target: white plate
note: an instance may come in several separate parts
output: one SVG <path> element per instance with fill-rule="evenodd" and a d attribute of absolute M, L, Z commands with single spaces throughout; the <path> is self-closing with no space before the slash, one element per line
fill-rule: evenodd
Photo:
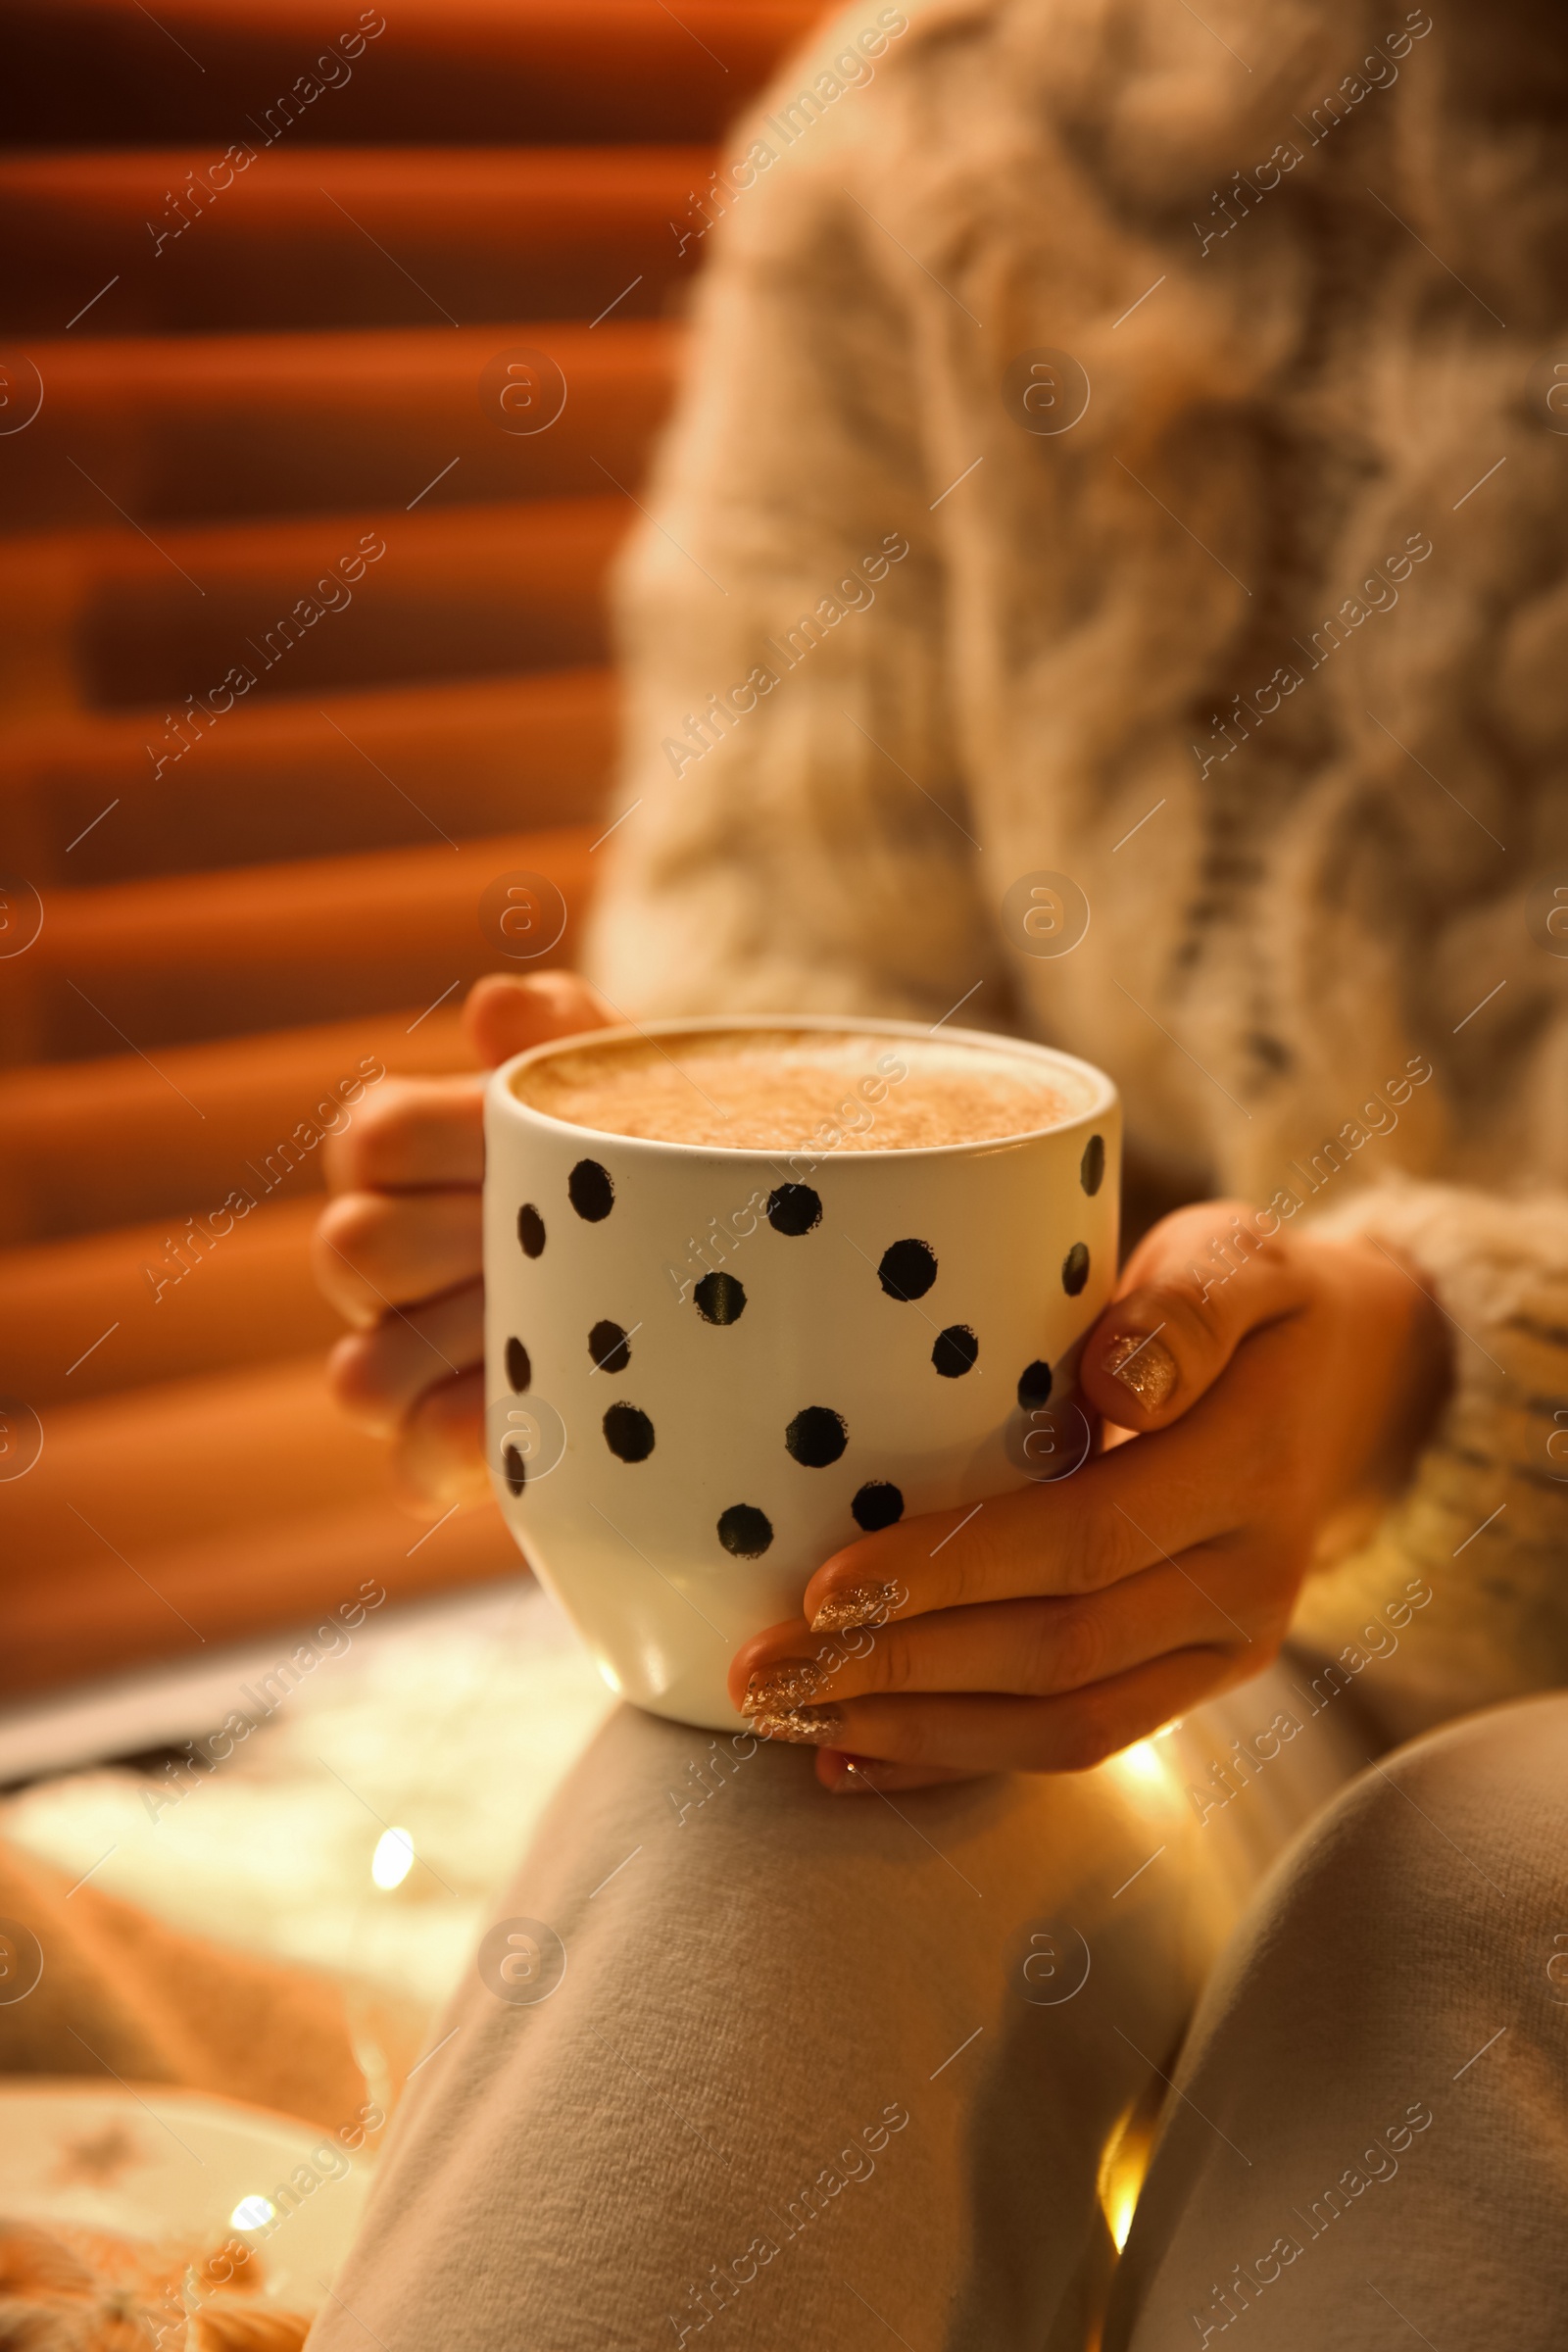
<path fill-rule="evenodd" d="M 14 2080 L 0 2087 L 0 2209 L 9 2217 L 101 2229 L 142 2239 L 177 2238 L 215 2249 L 232 2236 L 258 2251 L 269 2298 L 305 2311 L 319 2307 L 363 2212 L 372 2167 L 367 2154 L 346 2151 L 335 2133 L 238 2101 L 156 2085 L 112 2087 L 67 2080 Z M 245 2200 L 265 2200 L 268 2214 Z"/>

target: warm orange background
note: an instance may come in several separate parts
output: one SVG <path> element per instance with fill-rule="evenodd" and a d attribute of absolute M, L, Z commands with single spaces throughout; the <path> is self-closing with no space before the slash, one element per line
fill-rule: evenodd
<path fill-rule="evenodd" d="M 425 1538 L 387 1501 L 383 1452 L 325 1403 L 319 1362 L 337 1323 L 312 1292 L 304 1247 L 320 1182 L 318 1151 L 280 1161 L 279 1147 L 363 1063 L 422 1072 L 463 1066 L 455 1009 L 468 981 L 496 963 L 477 907 L 492 877 L 524 866 L 555 878 L 575 915 L 591 883 L 614 735 L 601 587 L 671 390 L 682 307 L 703 247 L 677 245 L 726 123 L 818 12 L 812 1 L 397 0 L 341 79 L 285 119 L 275 106 L 325 51 L 380 19 L 354 0 L 160 0 L 156 21 L 127 0 L 10 0 L 0 225 L 9 271 L 0 340 L 0 527 L 8 537 L 0 592 L 0 869 L 42 897 L 42 933 L 0 964 L 0 1392 L 39 1416 L 44 1451 L 24 1477 L 0 1480 L 0 1673 L 18 1690 L 216 1642 L 331 1604 L 371 1575 L 402 1594 L 517 1565 L 493 1508 L 466 1510 Z M 514 346 L 546 350 L 570 387 L 559 424 L 514 437 L 480 403 L 480 371 Z M 385 542 L 351 593 L 264 668 L 267 632 L 364 538 Z M 171 722 L 239 662 L 257 685 L 209 721 Z M 182 1239 L 239 1187 L 259 1205 L 205 1245 Z M 236 140 L 255 150 L 243 172 L 216 170 Z M 12 940 L 34 901 L 12 894 Z"/>

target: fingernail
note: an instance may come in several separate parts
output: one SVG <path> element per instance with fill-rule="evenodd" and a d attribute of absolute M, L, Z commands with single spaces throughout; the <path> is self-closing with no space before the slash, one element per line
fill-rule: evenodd
<path fill-rule="evenodd" d="M 1129 1392 L 1146 1412 L 1153 1413 L 1162 1407 L 1176 1387 L 1180 1371 L 1174 1356 L 1157 1337 L 1122 1334 L 1111 1342 L 1102 1358 L 1103 1368 Z"/>
<path fill-rule="evenodd" d="M 750 1730 L 759 1737 L 790 1742 L 826 1746 L 838 1744 L 843 1723 L 841 1711 L 833 1706 L 794 1707 L 754 1715 L 750 1720 Z"/>
<path fill-rule="evenodd" d="M 854 1586 L 833 1593 L 821 1603 L 811 1622 L 812 1632 L 833 1632 L 875 1624 L 884 1620 L 899 1598 L 900 1588 L 890 1582 Z"/>
<path fill-rule="evenodd" d="M 812 1700 L 820 1693 L 824 1678 L 815 1665 L 805 1660 L 787 1660 L 750 1677 L 741 1710 L 749 1715 L 774 1707 L 787 1709 Z"/>

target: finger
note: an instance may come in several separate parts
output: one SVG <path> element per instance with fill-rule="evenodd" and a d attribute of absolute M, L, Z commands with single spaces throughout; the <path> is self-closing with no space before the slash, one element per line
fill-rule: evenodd
<path fill-rule="evenodd" d="M 327 1140 L 324 1155 L 326 1185 L 329 1193 L 436 1186 L 479 1186 L 483 1176 L 483 1076 L 477 1073 L 445 1079 L 390 1079 L 362 1106 L 353 1125 Z"/>
<path fill-rule="evenodd" d="M 327 1365 L 328 1385 L 336 1402 L 360 1425 L 382 1435 L 394 1432 L 425 1389 L 483 1362 L 483 1284 L 470 1283 L 417 1306 L 386 1314 L 370 1329 L 346 1336 L 331 1351 Z"/>
<path fill-rule="evenodd" d="M 814 1634 L 835 1634 L 956 1607 L 1096 1591 L 1229 1533 L 1236 1497 L 1216 1488 L 1211 1444 L 1197 1418 L 1088 1462 L 1072 1478 L 1031 1486 L 967 1506 L 912 1517 L 848 1544 L 810 1578 L 803 1599 L 803 1615 Z"/>
<path fill-rule="evenodd" d="M 1107 1421 L 1142 1432 L 1168 1426 L 1211 1387 L 1250 1332 L 1305 1308 L 1313 1294 L 1311 1259 L 1287 1236 L 1262 1239 L 1255 1230 L 1256 1214 L 1241 1202 L 1207 1202 L 1165 1218 L 1144 1238 L 1122 1273 L 1116 1298 L 1098 1320 L 1083 1349 L 1079 1379 L 1084 1396 Z"/>
<path fill-rule="evenodd" d="M 473 985 L 464 1006 L 464 1030 L 482 1066 L 488 1069 L 546 1040 L 614 1023 L 619 1017 L 577 973 L 557 970 L 524 977 L 499 974 L 486 975 Z"/>
<path fill-rule="evenodd" d="M 482 1201 L 478 1190 L 394 1194 L 359 1192 L 334 1200 L 318 1219 L 311 1242 L 317 1283 L 350 1322 L 365 1328 L 390 1307 L 412 1304 L 477 1278 L 482 1271 Z"/>
<path fill-rule="evenodd" d="M 476 1367 L 424 1392 L 405 1421 L 392 1450 L 393 1498 L 412 1515 L 431 1519 L 458 1503 L 479 1500 L 491 1491 L 483 1454 L 484 1378 L 482 1367 Z"/>
<path fill-rule="evenodd" d="M 1017 1600 L 935 1611 L 837 1642 L 808 1634 L 802 1626 L 774 1630 L 745 1645 L 730 1670 L 730 1695 L 747 1715 L 881 1693 L 966 1692 L 1046 1696 L 1085 1688 L 1140 1666 L 1175 1648 L 1201 1645 L 1245 1649 L 1272 1612 L 1272 1593 L 1252 1577 L 1246 1556 L 1238 1550 L 1158 1565 L 1100 1592 L 1076 1597 Z"/>
<path fill-rule="evenodd" d="M 1279 1560 L 1258 1562 L 1257 1574 L 1270 1589 L 1284 1589 L 1279 1565 L 1291 1556 L 1296 1521 L 1281 1522 L 1276 1488 L 1287 1472 L 1291 1446 L 1267 1401 L 1285 1394 L 1297 1333 L 1288 1320 L 1248 1338 L 1245 1363 L 1167 1429 L 1135 1440 L 1090 1460 L 1074 1475 L 959 1508 L 911 1518 L 861 1539 L 828 1560 L 808 1583 L 802 1613 L 815 1632 L 828 1633 L 989 1601 L 1093 1592 L 1164 1561 L 1173 1566 L 1203 1546 L 1238 1547 L 1248 1529 L 1270 1524 Z"/>
<path fill-rule="evenodd" d="M 1005 1771 L 1073 1772 L 1087 1770 L 1159 1729 L 1203 1699 L 1248 1678 L 1263 1663 L 1205 1648 L 1186 1648 L 1081 1691 L 1042 1698 L 967 1695 L 877 1696 L 797 1710 L 753 1722 L 755 1733 L 790 1743 L 806 1743 L 903 1765 L 971 1773 Z"/>

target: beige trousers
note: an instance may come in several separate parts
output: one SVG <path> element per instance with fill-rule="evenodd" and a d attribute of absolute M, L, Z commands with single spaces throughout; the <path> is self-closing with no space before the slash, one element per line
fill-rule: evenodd
<path fill-rule="evenodd" d="M 1496 2339 L 1489 2317 L 1506 2311 L 1509 2343 L 1543 2347 L 1568 2322 L 1561 2215 L 1568 1986 L 1550 1978 L 1568 1701 L 1508 1709 L 1385 1762 L 1333 1802 L 1370 1744 L 1342 1700 L 1313 1714 L 1300 1675 L 1284 1666 L 1091 1776 L 1006 1779 L 891 1798 L 823 1796 L 803 1752 L 732 1741 L 619 1710 L 571 1773 L 400 2109 L 365 2230 L 311 2339 L 313 2352 L 628 2352 L 716 2344 L 737 2352 L 1080 2352 L 1096 2342 L 1150 2123 L 1163 2102 L 1168 2120 L 1119 2282 L 1109 2343 L 1145 2352 L 1235 2334 L 1260 2347 L 1414 2343 L 1396 2305 L 1441 2349 Z M 1532 2332 L 1520 2268 L 1526 2247 L 1558 2330 Z M 1469 2305 L 1446 2280 L 1450 2248 L 1486 2278 Z M 1165 2086 L 1205 1979 L 1210 1986 L 1173 2096 Z M 1258 1894 L 1268 1861 L 1316 1814 L 1319 1824 Z M 1338 2180 L 1338 2215 L 1310 2220 Z"/>

